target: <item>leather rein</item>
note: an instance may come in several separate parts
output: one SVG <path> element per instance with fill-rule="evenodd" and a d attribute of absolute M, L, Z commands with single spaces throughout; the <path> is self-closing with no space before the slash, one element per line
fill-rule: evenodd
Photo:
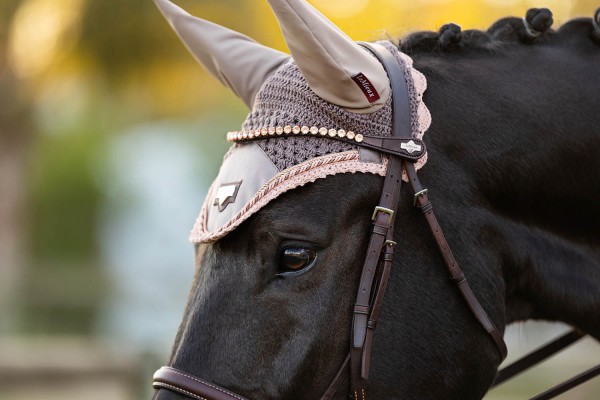
<path fill-rule="evenodd" d="M 352 400 L 365 400 L 370 364 L 372 342 L 392 266 L 393 255 L 396 244 L 393 237 L 396 209 L 399 202 L 403 171 L 407 173 L 414 195 L 414 204 L 424 215 L 452 280 L 469 309 L 496 346 L 502 361 L 506 358 L 507 350 L 502 333 L 491 320 L 475 296 L 453 255 L 440 227 L 427 194 L 427 190 L 422 187 L 413 164 L 417 158 L 412 152 L 405 157 L 395 149 L 386 150 L 384 140 L 377 150 L 390 156 L 379 205 L 374 209 L 371 233 L 353 312 L 350 351 L 327 389 L 320 399 L 329 400 L 333 398 L 349 369 Z M 392 139 L 417 141 L 421 147 L 419 156 L 425 155 L 425 143 L 411 137 L 411 124 L 409 100 L 403 69 L 392 53 L 381 44 L 360 43 L 378 58 L 387 72 L 392 88 L 393 110 Z M 248 400 L 243 397 L 216 385 L 171 367 L 161 367 L 153 376 L 154 389 L 166 389 L 200 400 Z M 582 337 L 580 333 L 574 331 L 538 350 L 500 371 L 493 386 L 503 382 L 562 349 Z M 534 398 L 540 400 L 550 399 L 579 384 L 600 374 L 600 364 L 590 370 Z"/>

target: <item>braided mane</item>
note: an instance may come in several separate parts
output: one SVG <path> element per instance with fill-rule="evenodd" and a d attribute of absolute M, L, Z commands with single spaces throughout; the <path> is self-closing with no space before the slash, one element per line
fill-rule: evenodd
<path fill-rule="evenodd" d="M 524 18 L 510 17 L 503 18 L 497 21 L 484 31 L 478 30 L 470 30 L 462 31 L 460 26 L 452 23 L 443 25 L 438 32 L 428 31 L 415 32 L 402 39 L 399 44 L 399 49 L 408 55 L 427 53 L 450 53 L 476 51 L 494 51 L 512 45 L 519 44 L 526 45 L 551 43 L 572 37 L 579 38 L 579 40 L 591 40 L 600 46 L 600 7 L 595 13 L 594 18 L 576 18 L 565 23 L 557 30 L 551 29 L 553 22 L 552 12 L 546 8 L 533 8 L 528 10 Z"/>

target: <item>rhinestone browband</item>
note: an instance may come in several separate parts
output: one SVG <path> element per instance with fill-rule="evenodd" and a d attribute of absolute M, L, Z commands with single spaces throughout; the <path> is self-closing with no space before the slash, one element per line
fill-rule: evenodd
<path fill-rule="evenodd" d="M 303 126 L 289 126 L 281 127 L 281 126 L 265 128 L 254 130 L 232 131 L 227 134 L 227 141 L 233 142 L 278 136 L 287 135 L 306 135 L 310 134 L 314 136 L 327 136 L 334 138 L 347 139 L 359 143 L 363 142 L 364 138 L 363 134 L 357 134 L 352 131 L 346 131 L 342 129 L 337 130 L 333 129 Z"/>
<path fill-rule="evenodd" d="M 288 125 L 283 127 L 279 126 L 252 130 L 232 131 L 227 134 L 227 141 L 232 142 L 238 142 L 249 141 L 259 139 L 267 139 L 273 137 L 302 136 L 319 136 L 365 147 L 388 154 L 396 155 L 408 160 L 416 161 L 425 155 L 425 145 L 422 140 L 410 137 L 408 138 L 386 137 L 365 135 L 341 129 L 329 129 L 324 127 L 292 126 Z"/>

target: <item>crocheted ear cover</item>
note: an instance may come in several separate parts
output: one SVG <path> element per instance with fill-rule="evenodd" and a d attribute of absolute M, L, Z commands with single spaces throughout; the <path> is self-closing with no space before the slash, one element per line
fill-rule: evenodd
<path fill-rule="evenodd" d="M 385 176 L 388 161 L 379 154 L 348 143 L 332 140 L 329 135 L 352 133 L 379 136 L 391 136 L 392 98 L 388 99 L 384 107 L 372 114 L 360 114 L 347 111 L 320 98 L 311 90 L 294 62 L 290 60 L 269 77 L 257 94 L 253 109 L 242 126 L 242 134 L 265 137 L 257 140 L 234 144 L 225 157 L 218 176 L 212 185 L 190 236 L 190 240 L 195 243 L 206 243 L 216 241 L 232 231 L 248 218 L 281 194 L 315 180 L 342 173 L 369 173 Z M 409 93 L 412 125 L 412 136 L 421 139 L 431 123 L 431 115 L 422 100 L 427 85 L 425 77 L 413 67 L 412 58 L 400 52 L 390 41 L 379 42 L 390 49 L 403 67 Z M 426 163 L 426 155 L 416 163 L 417 170 Z M 292 129 L 292 136 L 280 136 L 285 127 L 286 132 Z"/>

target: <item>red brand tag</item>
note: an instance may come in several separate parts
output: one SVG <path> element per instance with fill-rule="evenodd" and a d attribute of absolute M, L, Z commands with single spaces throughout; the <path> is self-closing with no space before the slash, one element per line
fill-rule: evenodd
<path fill-rule="evenodd" d="M 352 77 L 353 81 L 357 84 L 364 94 L 369 102 L 372 103 L 380 99 L 380 95 L 379 94 L 373 85 L 370 81 L 362 72 Z"/>

